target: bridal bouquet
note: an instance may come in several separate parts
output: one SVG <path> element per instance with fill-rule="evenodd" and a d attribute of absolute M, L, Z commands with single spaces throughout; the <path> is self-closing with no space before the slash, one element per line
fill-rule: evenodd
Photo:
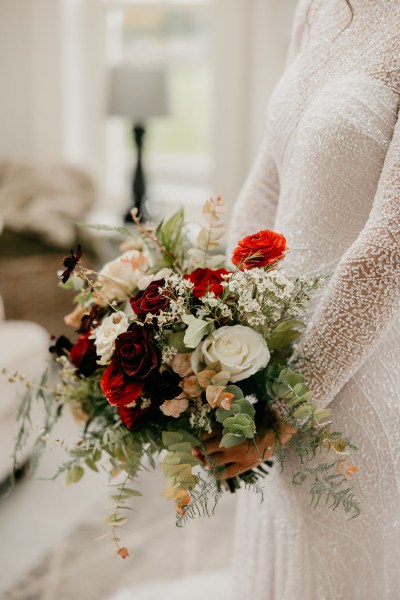
<path fill-rule="evenodd" d="M 287 452 L 299 462 L 294 484 L 309 481 L 312 505 L 324 499 L 333 509 L 340 505 L 354 516 L 359 510 L 357 501 L 346 482 L 355 469 L 349 462 L 347 450 L 351 444 L 325 420 L 331 411 L 318 409 L 302 376 L 289 365 L 294 343 L 303 328 L 301 317 L 313 291 L 323 285 L 324 277 L 287 277 L 279 267 L 285 261 L 286 241 L 282 234 L 265 230 L 240 240 L 232 255 L 233 268 L 224 267 L 224 256 L 215 253 L 226 230 L 220 218 L 225 208 L 219 199 L 206 201 L 202 211 L 206 225 L 200 228 L 195 243 L 191 243 L 182 210 L 160 225 L 143 224 L 134 212 L 134 229 L 119 228 L 126 237 L 120 256 L 96 272 L 82 266 L 82 247 L 64 259 L 61 285 L 76 290 L 75 309 L 64 320 L 78 331 L 74 343 L 61 336 L 53 345 L 58 381 L 52 386 L 45 375 L 37 393 L 30 383 L 21 408 L 22 422 L 16 448 L 16 457 L 29 434 L 29 410 L 34 394 L 45 404 L 46 418 L 35 443 L 38 450 L 51 438 L 51 428 L 66 406 L 83 425 L 76 443 L 65 448 L 70 458 L 57 471 L 65 474 L 67 483 L 79 482 L 86 470 L 108 472 L 110 480 L 119 475 L 119 482 L 113 488 L 113 511 L 107 518 L 119 556 L 127 557 L 127 550 L 119 545 L 116 528 L 125 525 L 124 509 L 131 498 L 140 494 L 136 486 L 143 466 L 158 459 L 167 481 L 164 497 L 174 501 L 179 522 L 197 514 L 208 512 L 225 488 L 233 491 L 243 484 L 260 491 L 259 479 L 266 475 L 268 464 L 261 452 L 258 466 L 223 481 L 224 466 L 208 464 L 205 470 L 199 458 L 203 435 L 220 429 L 222 448 L 244 443 L 256 444 L 263 431 L 277 429 L 274 455 L 284 468 Z M 280 444 L 277 421 L 293 426 L 298 432 L 287 445 Z M 323 460 L 311 461 L 317 454 L 324 453 Z"/>

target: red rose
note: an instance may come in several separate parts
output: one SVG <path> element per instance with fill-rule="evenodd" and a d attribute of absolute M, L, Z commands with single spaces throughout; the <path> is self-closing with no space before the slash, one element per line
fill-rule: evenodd
<path fill-rule="evenodd" d="M 150 409 L 146 408 L 144 409 L 139 406 L 130 407 L 124 406 L 119 406 L 117 410 L 123 423 L 128 429 L 132 429 L 135 422 L 145 413 Z"/>
<path fill-rule="evenodd" d="M 144 291 L 140 291 L 135 297 L 131 298 L 130 303 L 133 310 L 139 317 L 145 316 L 149 313 L 152 314 L 158 314 L 159 312 L 168 308 L 170 300 L 165 296 L 159 293 L 159 288 L 163 286 L 165 282 L 164 279 L 152 281 Z"/>
<path fill-rule="evenodd" d="M 270 230 L 264 230 L 252 235 L 250 235 L 242 239 L 234 251 L 232 257 L 232 264 L 239 265 L 240 270 L 266 266 L 284 258 L 284 251 L 287 249 L 285 236 Z"/>
<path fill-rule="evenodd" d="M 79 336 L 76 343 L 70 348 L 70 359 L 74 366 L 78 369 L 80 373 L 86 377 L 90 376 L 98 367 L 97 360 L 96 349 L 93 340 L 89 339 L 91 332 Z"/>
<path fill-rule="evenodd" d="M 100 386 L 103 393 L 111 405 L 118 406 L 125 406 L 137 400 L 142 392 L 143 383 L 130 380 L 124 376 L 115 361 L 108 366 L 103 375 L 100 382 Z"/>
<path fill-rule="evenodd" d="M 191 281 L 194 285 L 192 292 L 195 298 L 200 298 L 208 292 L 213 292 L 218 297 L 222 295 L 223 289 L 221 282 L 223 281 L 222 276 L 230 273 L 225 269 L 221 268 L 221 269 L 214 270 L 207 268 L 197 268 L 191 273 L 185 276 L 185 279 Z"/>
<path fill-rule="evenodd" d="M 114 359 L 117 363 L 124 374 L 135 379 L 137 381 L 143 381 L 149 374 L 154 369 L 160 365 L 160 350 L 154 343 L 144 327 L 137 325 L 131 325 L 128 330 L 117 337 L 115 343 L 115 348 Z"/>

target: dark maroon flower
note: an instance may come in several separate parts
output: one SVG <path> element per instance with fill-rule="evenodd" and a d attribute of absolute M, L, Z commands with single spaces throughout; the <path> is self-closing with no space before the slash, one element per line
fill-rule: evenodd
<path fill-rule="evenodd" d="M 57 338 L 53 337 L 52 340 L 52 344 L 49 348 L 49 352 L 53 353 L 58 357 L 64 356 L 68 356 L 69 353 L 73 345 L 69 339 L 62 335 Z"/>
<path fill-rule="evenodd" d="M 89 332 L 97 322 L 100 323 L 107 314 L 108 309 L 95 305 L 91 310 L 89 314 L 85 314 L 82 316 L 80 325 L 76 332 L 82 334 Z"/>
<path fill-rule="evenodd" d="M 135 297 L 131 298 L 130 303 L 133 310 L 139 317 L 145 317 L 148 313 L 156 315 L 161 311 L 167 309 L 170 301 L 169 298 L 159 293 L 159 288 L 164 286 L 165 281 L 162 279 L 151 282 L 145 290 L 139 292 Z"/>
<path fill-rule="evenodd" d="M 61 279 L 64 284 L 68 281 L 80 260 L 83 254 L 83 250 L 80 244 L 78 244 L 76 252 L 71 249 L 70 256 L 64 257 L 63 261 L 63 265 L 65 269 L 61 275 Z"/>
<path fill-rule="evenodd" d="M 78 370 L 80 374 L 84 375 L 86 377 L 90 376 L 98 367 L 97 361 L 98 357 L 96 354 L 96 349 L 93 340 L 89 339 L 90 332 L 79 336 L 77 341 L 70 350 L 70 360 Z"/>
<path fill-rule="evenodd" d="M 111 405 L 120 407 L 130 404 L 138 399 L 143 389 L 143 383 L 131 380 L 122 373 L 117 363 L 114 360 L 106 369 L 100 381 L 100 386 L 103 393 Z"/>
<path fill-rule="evenodd" d="M 170 400 L 180 395 L 183 391 L 179 384 L 181 381 L 181 377 L 172 371 L 166 370 L 161 372 L 158 370 L 154 370 L 146 380 L 145 387 L 146 396 L 150 397 L 156 404 L 161 405 L 166 400 Z"/>
<path fill-rule="evenodd" d="M 156 368 L 160 365 L 161 354 L 159 348 L 157 347 L 144 327 L 137 325 L 131 325 L 127 331 L 119 335 L 115 342 L 115 349 L 114 358 L 123 372 L 128 376 L 133 378 L 137 381 L 143 381 Z"/>
<path fill-rule="evenodd" d="M 221 284 L 223 280 L 221 275 L 226 275 L 230 272 L 223 268 L 215 270 L 207 268 L 197 268 L 191 273 L 185 276 L 185 278 L 193 283 L 192 293 L 195 298 L 200 298 L 208 292 L 213 292 L 217 297 L 221 296 L 223 292 L 223 288 Z"/>

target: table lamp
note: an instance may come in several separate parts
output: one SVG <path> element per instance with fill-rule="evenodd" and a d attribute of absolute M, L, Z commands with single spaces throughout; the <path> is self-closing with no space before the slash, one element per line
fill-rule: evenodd
<path fill-rule="evenodd" d="M 142 162 L 143 145 L 145 133 L 145 121 L 150 118 L 168 115 L 167 83 L 165 70 L 160 68 L 148 69 L 142 69 L 128 65 L 114 66 L 110 71 L 108 113 L 112 115 L 128 117 L 132 120 L 133 125 L 132 130 L 134 142 L 137 152 L 137 161 L 132 180 L 132 208 L 137 208 L 144 221 L 147 217 L 145 205 L 146 185 Z M 131 208 L 124 218 L 124 222 L 132 222 Z"/>

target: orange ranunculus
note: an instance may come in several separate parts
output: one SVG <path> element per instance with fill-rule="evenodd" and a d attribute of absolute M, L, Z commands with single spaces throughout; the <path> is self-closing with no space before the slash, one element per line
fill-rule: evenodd
<path fill-rule="evenodd" d="M 284 253 L 287 248 L 285 237 L 281 234 L 268 230 L 264 230 L 255 234 L 247 236 L 240 241 L 234 251 L 232 257 L 233 264 L 238 265 L 241 270 L 250 269 L 257 267 L 263 267 L 274 263 L 284 258 Z"/>

